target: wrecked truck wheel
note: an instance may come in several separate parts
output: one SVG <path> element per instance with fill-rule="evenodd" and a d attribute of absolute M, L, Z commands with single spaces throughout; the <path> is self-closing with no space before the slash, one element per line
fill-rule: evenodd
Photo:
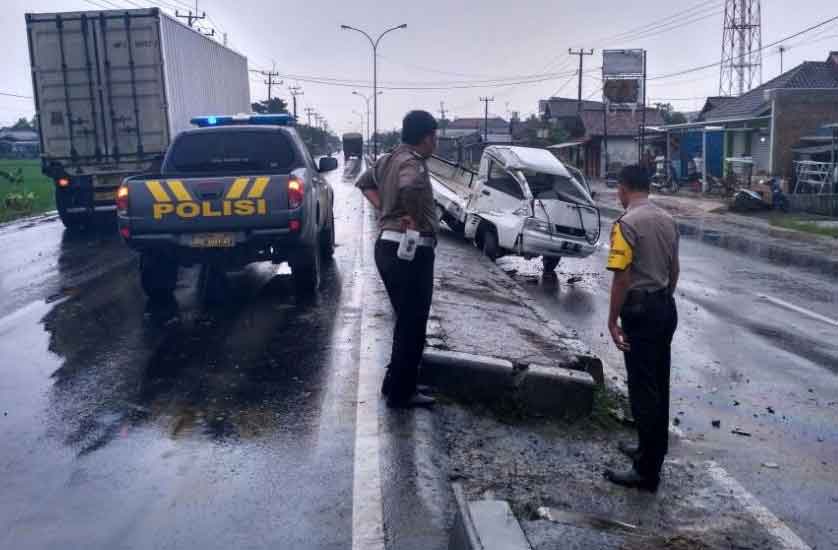
<path fill-rule="evenodd" d="M 144 292 L 151 301 L 161 301 L 171 299 L 176 286 L 178 273 L 178 265 L 175 259 L 164 255 L 147 252 L 140 255 L 140 281 Z"/>
<path fill-rule="evenodd" d="M 550 273 L 554 271 L 557 267 L 561 261 L 561 257 L 556 257 L 542 256 L 543 273 Z"/>
<path fill-rule="evenodd" d="M 493 229 L 488 229 L 483 232 L 481 242 L 482 240 L 482 251 L 485 256 L 494 262 L 500 255 L 500 252 L 497 235 Z"/>

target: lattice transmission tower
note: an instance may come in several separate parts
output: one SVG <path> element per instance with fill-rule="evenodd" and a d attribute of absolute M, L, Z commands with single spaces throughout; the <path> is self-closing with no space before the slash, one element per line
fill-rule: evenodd
<path fill-rule="evenodd" d="M 754 87 L 762 84 L 762 45 L 761 22 L 761 0 L 727 0 L 725 9 L 720 78 L 719 94 L 723 96 L 741 95 Z"/>

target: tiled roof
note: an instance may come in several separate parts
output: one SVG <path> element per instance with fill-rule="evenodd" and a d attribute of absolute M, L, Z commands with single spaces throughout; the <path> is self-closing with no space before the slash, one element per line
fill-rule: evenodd
<path fill-rule="evenodd" d="M 484 117 L 472 117 L 470 118 L 459 118 L 452 121 L 448 124 L 448 129 L 456 129 L 461 130 L 483 128 L 484 122 Z M 506 129 L 508 132 L 508 122 L 499 117 L 489 117 L 488 122 L 488 126 L 490 130 L 497 130 Z"/>
<path fill-rule="evenodd" d="M 706 114 L 706 121 L 720 120 L 743 117 L 758 116 L 768 108 L 765 95 L 766 90 L 781 89 L 801 89 L 838 88 L 838 64 L 831 61 L 824 62 L 805 62 L 743 95 L 723 103 Z"/>
<path fill-rule="evenodd" d="M 553 97 L 549 99 L 540 101 L 539 110 L 541 114 L 545 115 L 549 113 L 550 118 L 558 118 L 573 117 L 577 115 L 578 109 L 578 99 Z M 582 105 L 583 110 L 602 110 L 602 103 L 598 101 L 583 100 Z"/>
<path fill-rule="evenodd" d="M 618 137 L 637 136 L 639 127 L 643 122 L 642 110 L 638 109 L 633 114 L 631 110 L 623 110 L 609 111 L 607 115 L 608 135 Z M 587 110 L 582 112 L 582 118 L 586 131 L 586 137 L 599 136 L 604 136 L 604 127 L 603 114 L 601 110 Z M 657 126 L 665 124 L 659 109 L 646 109 L 646 126 Z"/>

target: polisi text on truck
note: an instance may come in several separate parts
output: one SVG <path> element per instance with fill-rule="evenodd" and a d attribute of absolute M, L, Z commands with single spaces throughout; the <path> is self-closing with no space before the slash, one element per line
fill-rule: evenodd
<path fill-rule="evenodd" d="M 267 215 L 267 202 L 263 197 L 266 188 L 270 181 L 270 177 L 262 176 L 251 179 L 247 177 L 236 178 L 220 202 L 205 200 L 195 200 L 181 180 L 174 179 L 166 180 L 149 180 L 144 183 L 154 199 L 153 210 L 153 219 L 160 220 L 166 216 L 173 215 L 183 219 L 190 219 L 198 217 L 215 217 Z"/>

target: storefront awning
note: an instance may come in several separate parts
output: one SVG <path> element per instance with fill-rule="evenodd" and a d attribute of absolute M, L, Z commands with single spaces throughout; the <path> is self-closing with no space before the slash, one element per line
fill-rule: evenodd
<path fill-rule="evenodd" d="M 583 140 L 581 141 L 576 141 L 566 142 L 558 144 L 548 146 L 547 149 L 556 150 L 575 147 L 583 145 L 587 142 Z"/>

